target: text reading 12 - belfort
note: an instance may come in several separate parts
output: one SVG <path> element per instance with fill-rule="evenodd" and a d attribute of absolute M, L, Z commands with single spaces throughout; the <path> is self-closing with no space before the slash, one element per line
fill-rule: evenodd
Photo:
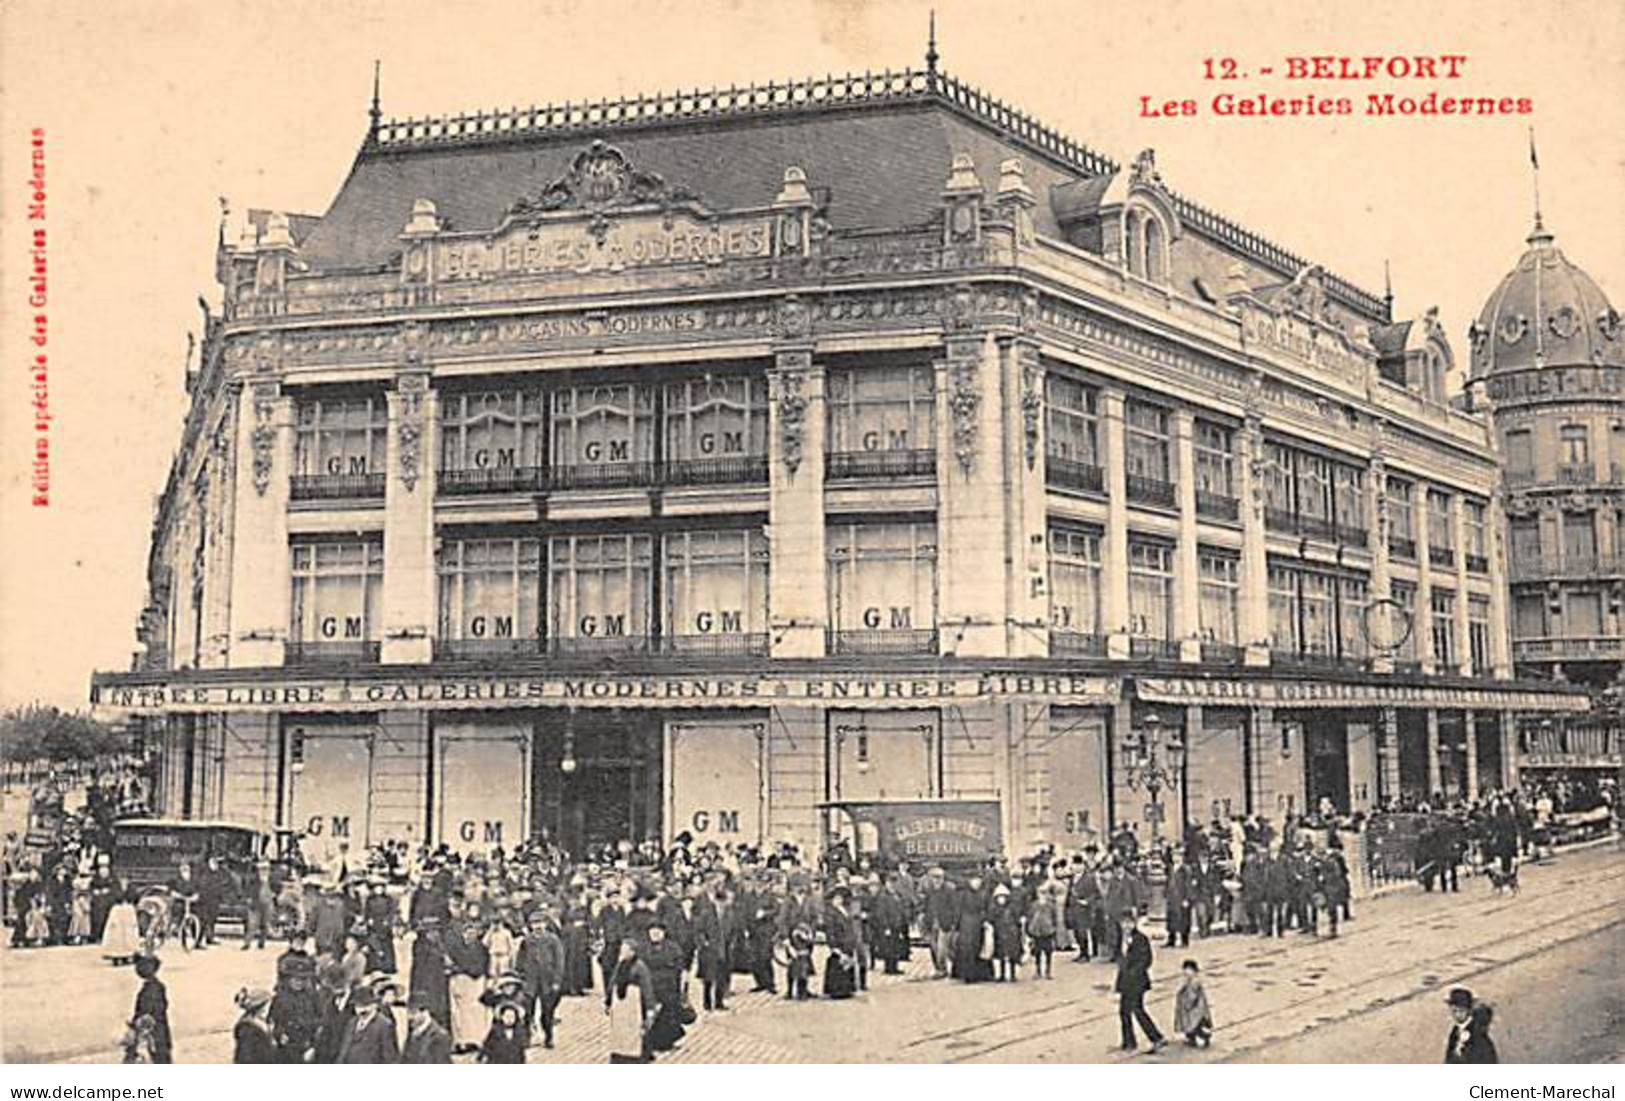
<path fill-rule="evenodd" d="M 1466 54 L 1402 55 L 1291 55 L 1255 66 L 1232 57 L 1202 58 L 1202 79 L 1222 87 L 1204 97 L 1169 98 L 1150 95 L 1138 96 L 1138 117 L 1150 119 L 1194 118 L 1206 114 L 1221 117 L 1250 118 L 1318 117 L 1362 115 L 1375 118 L 1460 117 L 1493 117 L 1533 114 L 1533 98 L 1514 94 L 1489 94 L 1461 83 L 1469 79 L 1469 58 Z"/>

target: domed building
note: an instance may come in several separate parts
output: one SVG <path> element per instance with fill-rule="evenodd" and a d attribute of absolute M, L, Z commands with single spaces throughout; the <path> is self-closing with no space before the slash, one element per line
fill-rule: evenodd
<path fill-rule="evenodd" d="M 1625 413 L 1625 324 L 1598 284 L 1564 255 L 1538 214 L 1523 255 L 1490 296 L 1470 331 L 1472 384 L 1480 384 L 1493 412 L 1496 439 L 1501 450 L 1514 660 L 1520 672 L 1582 684 L 1615 697 L 1625 669 Z M 1528 765 L 1545 759 L 1573 764 L 1597 755 L 1618 764 L 1618 733 L 1594 732 L 1603 742 L 1591 748 L 1591 737 L 1548 726 L 1527 733 Z"/>

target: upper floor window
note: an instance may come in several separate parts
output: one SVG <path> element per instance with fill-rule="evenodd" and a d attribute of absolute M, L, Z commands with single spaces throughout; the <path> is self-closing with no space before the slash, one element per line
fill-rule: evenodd
<path fill-rule="evenodd" d="M 1547 601 L 1545 595 L 1540 592 L 1515 593 L 1513 600 L 1513 631 L 1518 638 L 1544 638 L 1548 636 L 1547 617 Z"/>
<path fill-rule="evenodd" d="M 1559 463 L 1568 466 L 1590 463 L 1589 430 L 1585 425 L 1562 425 L 1559 430 Z"/>
<path fill-rule="evenodd" d="M 1049 530 L 1050 572 L 1050 623 L 1054 629 L 1088 635 L 1100 634 L 1101 568 L 1100 552 L 1101 534 L 1094 530 L 1057 526 Z"/>
<path fill-rule="evenodd" d="M 1413 585 L 1396 581 L 1391 584 L 1391 598 L 1399 607 L 1397 634 L 1398 646 L 1395 656 L 1400 661 L 1416 661 L 1419 651 L 1418 634 L 1423 627 L 1417 620 L 1417 589 Z"/>
<path fill-rule="evenodd" d="M 440 399 L 441 469 L 453 471 L 543 466 L 543 447 L 544 397 L 537 391 L 508 390 L 442 394 Z"/>
<path fill-rule="evenodd" d="M 1265 446 L 1264 463 L 1264 494 L 1267 513 L 1273 514 L 1278 518 L 1290 518 L 1294 513 L 1294 456 L 1291 449 L 1280 443 L 1267 442 Z"/>
<path fill-rule="evenodd" d="M 1487 526 L 1487 506 L 1481 501 L 1468 500 L 1464 502 L 1464 522 L 1466 542 L 1465 553 L 1469 556 L 1468 567 L 1479 570 L 1486 568 L 1488 549 Z"/>
<path fill-rule="evenodd" d="M 1511 521 L 1509 527 L 1511 555 L 1515 562 L 1534 563 L 1539 561 L 1543 555 L 1540 524 L 1536 518 L 1520 518 Z"/>
<path fill-rule="evenodd" d="M 606 534 L 554 538 L 549 541 L 548 561 L 549 583 L 548 634 L 553 643 L 568 648 L 607 649 L 641 649 L 651 632 L 651 602 L 653 550 L 652 537 L 642 534 Z"/>
<path fill-rule="evenodd" d="M 1597 542 L 1593 512 L 1566 512 L 1562 519 L 1563 543 L 1563 554 L 1565 559 L 1572 561 L 1582 561 L 1592 559 L 1597 553 Z"/>
<path fill-rule="evenodd" d="M 1332 515 L 1331 462 L 1317 455 L 1298 453 L 1296 457 L 1297 483 L 1296 504 L 1299 517 L 1313 521 L 1330 522 Z"/>
<path fill-rule="evenodd" d="M 1164 408 L 1131 399 L 1125 403 L 1125 428 L 1126 468 L 1128 475 L 1168 483 L 1171 479 L 1169 412 Z"/>
<path fill-rule="evenodd" d="M 1391 476 L 1386 478 L 1386 502 L 1388 510 L 1390 527 L 1390 551 L 1398 556 L 1409 558 L 1415 556 L 1414 483 Z"/>
<path fill-rule="evenodd" d="M 1151 639 L 1168 640 L 1173 639 L 1172 620 L 1173 548 L 1168 544 L 1153 540 L 1131 539 L 1129 543 L 1129 573 L 1130 635 Z"/>
<path fill-rule="evenodd" d="M 1169 241 L 1167 232 L 1158 216 L 1145 206 L 1136 205 L 1130 207 L 1124 215 L 1125 249 L 1130 272 L 1154 282 L 1166 282 L 1169 270 Z"/>
<path fill-rule="evenodd" d="M 664 542 L 665 574 L 665 633 L 677 649 L 704 649 L 705 641 L 722 636 L 746 636 L 759 642 L 753 649 L 764 649 L 768 631 L 768 546 L 761 529 L 679 532 L 667 536 Z"/>
<path fill-rule="evenodd" d="M 576 485 L 637 484 L 651 480 L 655 448 L 654 393 L 650 387 L 632 384 L 604 384 L 563 388 L 551 394 L 551 461 L 553 476 L 561 489 Z"/>
<path fill-rule="evenodd" d="M 910 651 L 930 649 L 936 611 L 936 522 L 834 523 L 827 530 L 829 604 L 837 651 L 846 650 L 851 636 L 866 636 L 880 648 Z M 860 648 L 868 643 L 852 643 Z"/>
<path fill-rule="evenodd" d="M 532 538 L 443 539 L 437 558 L 439 585 L 439 639 L 443 643 L 469 642 L 475 646 L 516 647 L 540 638 L 541 540 Z"/>
<path fill-rule="evenodd" d="M 1490 605 L 1487 597 L 1470 595 L 1468 604 L 1469 654 L 1472 669 L 1475 674 L 1487 673 L 1491 667 L 1490 642 Z"/>
<path fill-rule="evenodd" d="M 758 375 L 746 376 L 717 376 L 667 383 L 664 396 L 665 462 L 699 470 L 730 460 L 740 460 L 767 455 L 768 421 L 766 379 Z"/>
<path fill-rule="evenodd" d="M 1334 506 L 1337 525 L 1345 538 L 1357 541 L 1363 538 L 1367 528 L 1365 493 L 1365 472 L 1360 468 L 1340 463 L 1334 465 Z"/>
<path fill-rule="evenodd" d="M 1509 476 L 1528 476 L 1533 474 L 1535 469 L 1535 458 L 1532 432 L 1527 429 L 1507 430 L 1504 437 L 1507 469 Z"/>
<path fill-rule="evenodd" d="M 1098 390 L 1074 379 L 1051 372 L 1046 378 L 1046 450 L 1049 457 L 1098 468 L 1101 464 L 1099 445 Z"/>
<path fill-rule="evenodd" d="M 1456 596 L 1453 591 L 1435 588 L 1431 595 L 1431 621 L 1434 659 L 1439 666 L 1454 666 L 1458 662 L 1455 616 Z"/>
<path fill-rule="evenodd" d="M 834 370 L 828 375 L 829 449 L 832 453 L 935 450 L 935 390 L 933 369 L 928 365 L 881 367 Z"/>
<path fill-rule="evenodd" d="M 1232 498 L 1236 497 L 1234 431 L 1228 427 L 1198 419 L 1194 425 L 1194 443 L 1196 483 L 1198 491 L 1216 496 Z"/>
<path fill-rule="evenodd" d="M 383 577 L 383 546 L 381 540 L 296 543 L 290 548 L 291 584 L 290 640 L 295 643 L 348 644 L 355 648 L 379 639 Z"/>
<path fill-rule="evenodd" d="M 1453 499 L 1450 494 L 1431 488 L 1427 491 L 1429 547 L 1447 549 L 1454 547 L 1455 541 L 1453 533 Z"/>
<path fill-rule="evenodd" d="M 1238 644 L 1239 558 L 1234 553 L 1203 547 L 1198 553 L 1199 585 L 1199 619 L 1202 641 L 1229 646 Z"/>
<path fill-rule="evenodd" d="M 382 491 L 381 477 L 386 471 L 388 430 L 388 415 L 386 398 L 379 396 L 338 399 L 302 399 L 297 404 L 295 449 L 293 473 L 296 486 L 303 479 L 364 479 L 373 475 L 379 484 L 357 482 L 357 491 L 376 489 Z"/>

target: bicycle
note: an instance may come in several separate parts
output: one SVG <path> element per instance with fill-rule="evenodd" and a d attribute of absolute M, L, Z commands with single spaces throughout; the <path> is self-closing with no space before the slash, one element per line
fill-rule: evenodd
<path fill-rule="evenodd" d="M 200 917 L 193 912 L 193 898 L 177 895 L 182 911 L 180 919 L 176 924 L 179 942 L 183 950 L 189 952 L 201 946 L 203 931 Z"/>

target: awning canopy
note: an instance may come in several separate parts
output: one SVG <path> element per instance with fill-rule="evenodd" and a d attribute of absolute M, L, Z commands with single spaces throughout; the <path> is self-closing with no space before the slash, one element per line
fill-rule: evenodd
<path fill-rule="evenodd" d="M 1135 694 L 1144 700 L 1177 704 L 1261 707 L 1283 709 L 1348 708 L 1434 708 L 1529 712 L 1586 712 L 1591 705 L 1584 691 L 1513 681 L 1487 682 L 1481 684 L 1441 683 L 1392 683 L 1372 681 L 1293 680 L 1257 678 L 1148 678 L 1135 678 Z"/>

